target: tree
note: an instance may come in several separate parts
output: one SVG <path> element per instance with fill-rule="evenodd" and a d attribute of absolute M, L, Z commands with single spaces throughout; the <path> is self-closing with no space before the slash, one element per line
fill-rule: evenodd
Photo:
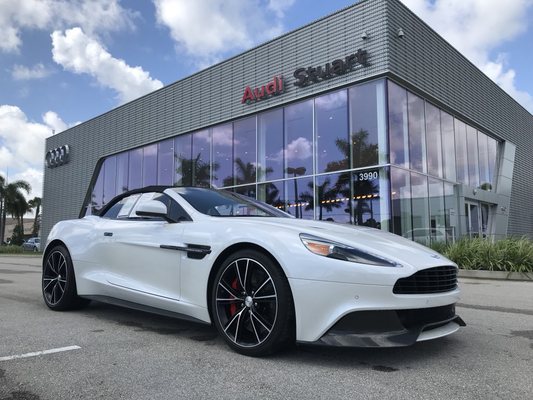
<path fill-rule="evenodd" d="M 333 188 L 344 197 L 351 198 L 345 211 L 350 214 L 350 222 L 352 219 L 352 211 L 354 211 L 354 223 L 358 225 L 363 225 L 363 216 L 366 212 L 370 214 L 370 219 L 374 219 L 372 203 L 373 195 L 379 193 L 379 187 L 370 181 L 361 181 L 357 179 L 357 173 L 348 172 L 344 172 L 339 174 L 337 181 Z M 378 164 L 378 144 L 368 143 L 369 134 L 368 131 L 362 129 L 351 134 L 349 140 L 341 139 L 336 139 L 336 145 L 345 157 L 342 160 L 329 162 L 325 172 L 331 172 L 350 168 L 350 160 L 353 168 L 363 167 Z M 354 208 L 353 200 L 357 200 Z"/>
<path fill-rule="evenodd" d="M 24 210 L 20 218 L 17 218 L 21 224 L 22 220 L 22 216 L 28 211 L 28 206 L 23 194 L 22 190 L 29 194 L 31 187 L 29 183 L 23 180 L 19 180 L 9 183 L 6 180 L 3 176 L 0 176 L 0 243 L 4 243 L 6 220 L 6 216 L 8 212 L 13 216 L 18 215 Z"/>
<path fill-rule="evenodd" d="M 37 236 L 39 232 L 40 226 L 40 210 L 42 199 L 39 197 L 35 197 L 29 201 L 28 204 L 31 209 L 35 209 L 35 214 L 33 227 L 32 234 L 35 236 Z"/>
<path fill-rule="evenodd" d="M 176 171 L 177 175 L 182 177 L 180 179 L 175 181 L 174 186 L 187 186 L 210 187 L 211 178 L 216 179 L 214 173 L 219 169 L 219 165 L 215 162 L 211 165 L 207 162 L 201 159 L 201 152 L 195 158 L 189 159 L 176 156 Z"/>
<path fill-rule="evenodd" d="M 6 180 L 0 175 L 0 197 L 1 211 L 0 218 L 1 222 L 0 237 L 0 243 L 4 243 L 6 218 L 7 213 L 11 214 L 16 219 L 21 227 L 22 234 L 23 232 L 23 217 L 25 213 L 29 211 L 29 207 L 24 196 L 22 190 L 29 194 L 31 187 L 29 183 L 23 180 L 18 180 L 10 183 L 6 183 Z"/>
<path fill-rule="evenodd" d="M 17 220 L 17 224 L 20 228 L 20 233 L 23 237 L 24 233 L 23 218 L 25 214 L 31 210 L 23 194 L 17 189 L 11 193 L 7 192 L 6 196 L 5 207 L 6 212 L 10 214 L 13 218 Z"/>

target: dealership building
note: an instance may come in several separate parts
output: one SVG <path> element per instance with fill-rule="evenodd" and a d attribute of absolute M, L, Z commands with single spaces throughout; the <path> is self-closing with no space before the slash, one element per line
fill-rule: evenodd
<path fill-rule="evenodd" d="M 465 236 L 500 238 L 510 235 L 533 235 L 533 163 L 533 116 L 398 0 L 365 0 L 151 93 L 47 139 L 43 200 L 42 236 L 46 236 L 56 221 L 94 214 L 120 192 L 150 185 L 186 185 L 223 187 L 267 202 L 297 217 L 373 227 L 424 242 L 452 240 Z"/>

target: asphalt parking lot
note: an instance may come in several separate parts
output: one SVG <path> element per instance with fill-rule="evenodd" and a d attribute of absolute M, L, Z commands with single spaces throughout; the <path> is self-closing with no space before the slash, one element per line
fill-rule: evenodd
<path fill-rule="evenodd" d="M 396 399 L 531 399 L 533 391 L 533 283 L 461 279 L 463 295 L 457 311 L 469 325 L 457 333 L 441 340 L 419 343 L 412 347 L 391 349 L 341 349 L 300 346 L 281 354 L 261 359 L 248 358 L 234 353 L 218 338 L 214 328 L 97 303 L 81 311 L 59 313 L 48 310 L 42 300 L 40 290 L 40 259 L 33 257 L 0 257 L 0 400 L 93 399 Z M 36 352 L 46 352 L 23 358 L 17 357 Z"/>

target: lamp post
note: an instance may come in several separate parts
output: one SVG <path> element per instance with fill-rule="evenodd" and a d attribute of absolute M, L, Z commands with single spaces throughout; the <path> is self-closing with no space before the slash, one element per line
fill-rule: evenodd
<path fill-rule="evenodd" d="M 294 180 L 294 181 L 295 208 L 296 206 L 295 215 L 296 218 L 301 218 L 300 206 L 298 204 L 298 196 L 297 181 L 296 177 L 304 175 L 306 171 L 306 167 L 287 167 L 286 171 L 288 175 L 289 174 L 292 174 L 295 179 Z"/>

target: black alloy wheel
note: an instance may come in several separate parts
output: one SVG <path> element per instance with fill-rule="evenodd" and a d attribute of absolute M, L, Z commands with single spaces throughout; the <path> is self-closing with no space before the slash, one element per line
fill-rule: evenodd
<path fill-rule="evenodd" d="M 70 256 L 66 248 L 62 246 L 54 246 L 46 255 L 43 261 L 42 288 L 43 297 L 46 305 L 53 310 L 60 311 L 80 308 L 88 304 L 89 300 L 83 299 L 78 296 L 72 263 Z"/>
<path fill-rule="evenodd" d="M 262 253 L 252 250 L 243 250 L 234 254 L 227 259 L 219 270 L 215 278 L 212 293 L 212 312 L 215 325 L 222 336 L 231 348 L 242 354 L 250 356 L 261 356 L 273 353 L 294 340 L 293 316 L 294 310 L 292 298 L 287 280 L 277 265 L 268 257 Z"/>

